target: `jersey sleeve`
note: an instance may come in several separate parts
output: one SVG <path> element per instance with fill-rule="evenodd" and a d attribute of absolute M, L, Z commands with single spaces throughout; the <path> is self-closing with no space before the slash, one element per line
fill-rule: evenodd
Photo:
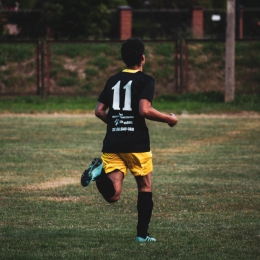
<path fill-rule="evenodd" d="M 98 100 L 98 102 L 103 103 L 103 104 L 108 105 L 108 102 L 106 92 L 106 86 L 100 94 Z"/>
<path fill-rule="evenodd" d="M 151 77 L 147 80 L 145 80 L 144 85 L 141 91 L 139 99 L 141 100 L 142 99 L 146 99 L 150 101 L 152 103 L 153 98 L 154 94 L 155 84 L 155 79 Z"/>

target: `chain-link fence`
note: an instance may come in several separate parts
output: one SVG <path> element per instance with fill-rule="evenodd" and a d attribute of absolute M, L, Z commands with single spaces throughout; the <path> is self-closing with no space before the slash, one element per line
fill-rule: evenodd
<path fill-rule="evenodd" d="M 121 59 L 120 52 L 121 41 L 43 41 L 37 42 L 0 42 L 0 96 L 7 95 L 46 95 L 86 95 L 97 96 L 102 89 L 108 77 L 126 68 Z M 213 91 L 223 93 L 225 88 L 225 41 L 208 39 L 198 40 L 178 40 L 144 41 L 146 48 L 146 63 L 143 71 L 156 78 L 156 96 L 187 92 L 205 92 Z M 260 40 L 237 40 L 236 44 L 235 73 L 237 94 L 244 93 L 249 94 L 260 93 Z"/>
<path fill-rule="evenodd" d="M 7 60 L 1 62 L 0 73 L 0 95 L 21 95 L 38 94 L 43 96 L 48 95 L 80 95 L 97 96 L 103 88 L 106 81 L 111 75 L 121 71 L 126 67 L 122 61 L 120 51 L 122 41 L 57 41 L 49 40 L 47 41 L 42 41 L 35 45 L 29 42 L 12 42 L 12 45 L 0 41 L 0 53 L 6 53 Z M 156 77 L 157 86 L 155 96 L 174 93 L 178 86 L 178 73 L 177 41 L 144 41 L 146 48 L 146 63 L 143 71 Z"/>
<path fill-rule="evenodd" d="M 204 10 L 204 36 L 205 38 L 216 39 L 224 39 L 226 34 L 226 10 L 222 9 L 210 10 L 205 9 L 207 10 Z"/>
<path fill-rule="evenodd" d="M 191 37 L 191 11 L 186 9 L 184 10 L 170 10 L 164 9 L 166 10 L 133 10 L 133 35 L 136 37 L 151 39 L 173 39 Z"/>
<path fill-rule="evenodd" d="M 40 82 L 41 66 L 40 61 L 41 54 L 40 45 L 38 41 L 22 41 L 18 42 L 10 41 L 0 41 L 0 95 L 25 95 L 23 94 L 39 95 L 41 86 Z"/>
<path fill-rule="evenodd" d="M 40 10 L 8 11 L 10 10 L 0 10 L 0 39 L 4 40 L 5 39 L 24 39 L 29 40 L 37 39 L 46 35 L 46 25 L 44 24 L 43 15 L 42 17 L 43 12 Z"/>
<path fill-rule="evenodd" d="M 183 90 L 191 92 L 212 91 L 224 93 L 225 87 L 225 41 L 217 40 L 187 40 L 185 43 L 185 51 L 183 56 L 184 62 L 184 71 Z M 260 94 L 260 41 L 252 40 L 238 40 L 236 43 L 235 68 L 235 90 L 236 94 Z"/>
<path fill-rule="evenodd" d="M 163 39 L 192 38 L 192 9 L 172 10 L 174 9 L 132 9 L 132 35 L 144 39 Z M 57 40 L 63 37 L 61 32 L 56 32 L 54 28 L 47 26 L 46 13 L 40 10 L 36 10 L 28 11 L 24 10 L 16 11 L 0 10 L 0 38 L 5 39 L 15 38 L 22 39 L 37 39 L 41 37 L 46 37 L 49 28 L 52 32 L 51 37 Z M 260 8 L 241 8 L 236 11 L 236 22 L 237 38 L 260 38 Z M 203 9 L 203 34 L 202 38 L 221 39 L 225 38 L 226 30 L 226 9 Z M 119 10 L 111 10 L 107 15 L 109 25 L 109 29 L 103 31 L 100 27 L 99 39 L 119 39 L 119 29 L 120 25 Z M 79 35 L 75 36 L 74 30 L 71 37 L 73 39 L 77 38 L 86 39 L 96 37 L 92 35 L 81 35 L 79 30 Z M 56 21 L 55 28 L 63 28 L 67 26 L 64 21 Z M 70 38 L 68 28 L 66 38 Z"/>
<path fill-rule="evenodd" d="M 241 15 L 243 15 L 243 29 L 244 37 L 247 38 L 260 38 L 260 8 L 256 9 L 249 8 L 245 8 L 244 10 L 243 8 Z"/>

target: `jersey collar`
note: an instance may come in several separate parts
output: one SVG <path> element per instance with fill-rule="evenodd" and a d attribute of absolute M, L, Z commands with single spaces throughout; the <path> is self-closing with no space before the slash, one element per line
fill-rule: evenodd
<path fill-rule="evenodd" d="M 124 69 L 122 72 L 132 73 L 136 73 L 140 71 L 140 70 Z"/>

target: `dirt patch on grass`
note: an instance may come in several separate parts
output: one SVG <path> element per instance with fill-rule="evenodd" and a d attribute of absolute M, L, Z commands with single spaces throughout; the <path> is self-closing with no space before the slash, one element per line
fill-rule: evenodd
<path fill-rule="evenodd" d="M 25 187 L 22 188 L 25 190 L 46 190 L 58 188 L 62 186 L 65 186 L 73 184 L 79 184 L 79 179 L 75 178 L 67 177 L 69 178 L 64 178 L 58 179 L 51 181 L 42 183 L 35 185 L 29 185 Z"/>
<path fill-rule="evenodd" d="M 42 197 L 42 199 L 50 201 L 61 202 L 75 202 L 82 201 L 86 200 L 86 197 L 82 196 L 79 197 L 75 196 L 70 196 L 66 197 Z"/>
<path fill-rule="evenodd" d="M 186 147 L 170 148 L 161 148 L 163 149 L 156 148 L 152 150 L 157 154 L 176 154 L 191 153 L 197 151 L 197 149 L 192 146 L 188 147 L 190 146 L 184 146 Z"/>

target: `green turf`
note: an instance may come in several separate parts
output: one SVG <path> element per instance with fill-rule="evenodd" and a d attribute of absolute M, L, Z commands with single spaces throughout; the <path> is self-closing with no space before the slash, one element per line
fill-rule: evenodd
<path fill-rule="evenodd" d="M 90 163 L 94 157 L 99 156 L 106 125 L 93 117 L 76 115 L 26 116 L 1 116 L 0 123 L 0 259 L 23 259 L 27 260 L 48 259 L 148 259 L 237 259 L 259 259 L 260 253 L 260 185 L 260 117 L 180 117 L 178 125 L 171 129 L 165 124 L 148 121 L 151 138 L 154 163 L 153 183 L 154 203 L 154 210 L 149 232 L 157 238 L 158 242 L 145 244 L 134 242 L 137 215 L 136 208 L 136 185 L 132 176 L 128 174 L 125 180 L 122 196 L 118 203 L 111 205 L 106 203 L 96 190 L 95 183 L 86 188 L 80 187 L 80 177 L 82 172 Z"/>
<path fill-rule="evenodd" d="M 212 92 L 207 92 L 203 93 L 191 93 L 175 95 L 163 95 L 154 99 L 153 106 L 160 111 L 171 112 L 179 114 L 224 113 L 235 113 L 245 111 L 251 111 L 260 112 L 260 95 L 255 94 L 253 95 L 236 95 L 234 101 L 229 103 L 224 103 L 224 96 L 222 93 Z M 63 96 L 46 96 L 45 100 L 38 96 L 28 96 L 6 97 L 0 97 L 0 113 L 69 113 L 80 113 L 93 112 L 97 103 L 98 95 L 95 96 L 73 96 L 69 97 Z"/>

